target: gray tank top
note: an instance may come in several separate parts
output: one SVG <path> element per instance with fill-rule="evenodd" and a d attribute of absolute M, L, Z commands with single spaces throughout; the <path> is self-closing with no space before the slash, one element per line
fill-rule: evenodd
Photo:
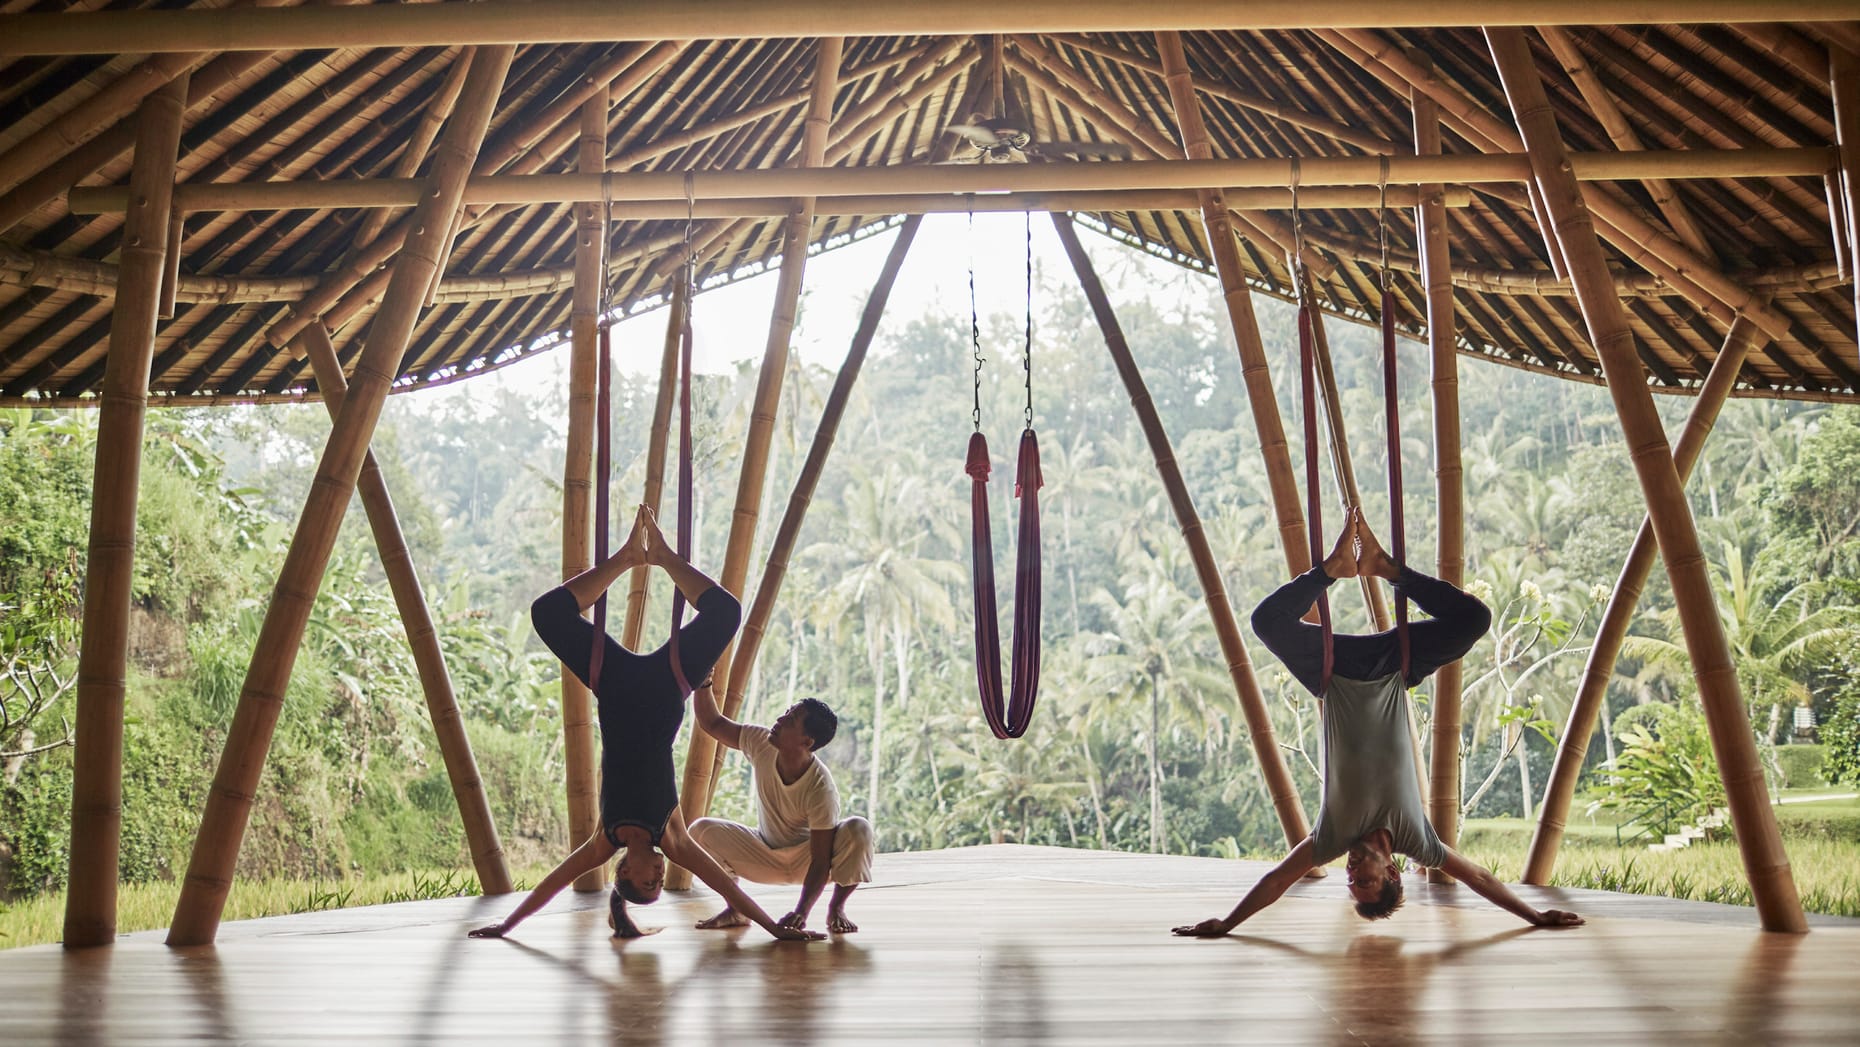
<path fill-rule="evenodd" d="M 1332 677 L 1323 705 L 1323 790 L 1320 812 L 1313 833 L 1313 864 L 1321 866 L 1344 854 L 1353 843 L 1376 828 L 1390 829 L 1394 851 L 1408 856 L 1424 867 L 1437 868 L 1444 860 L 1446 850 L 1429 823 L 1418 787 L 1404 688 L 1398 672 L 1369 682 Z"/>

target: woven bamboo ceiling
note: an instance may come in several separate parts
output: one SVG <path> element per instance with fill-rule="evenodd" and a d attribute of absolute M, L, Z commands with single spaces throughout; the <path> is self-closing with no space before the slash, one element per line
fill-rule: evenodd
<path fill-rule="evenodd" d="M 331 327 L 345 362 L 359 352 L 409 210 L 346 206 L 348 189 L 420 177 L 459 88 L 469 49 L 455 45 L 65 54 L 20 47 L 22 12 L 151 7 L 150 20 L 220 4 L 0 3 L 0 405 L 94 403 L 103 373 L 123 221 L 121 194 L 69 190 L 127 183 L 139 100 L 168 79 L 189 72 L 175 203 L 187 213 L 171 316 L 159 324 L 150 387 L 157 398 L 196 403 L 299 399 L 316 391 L 309 367 L 289 341 L 300 302 Z M 1743 366 L 1738 395 L 1860 401 L 1851 270 L 1830 226 L 1836 125 L 1829 78 L 1831 48 L 1860 51 L 1860 23 L 1541 27 L 1528 35 L 1565 138 L 1580 164 L 1645 151 L 1666 165 L 1584 180 L 1650 384 L 1675 391 L 1699 385 L 1738 311 L 1761 316 L 1770 338 Z M 979 204 L 1075 210 L 1087 225 L 1190 268 L 1212 268 L 1192 182 L 1124 184 L 1115 165 L 1186 166 L 1154 34 L 1106 32 L 846 37 L 827 137 L 827 164 L 889 179 L 822 189 L 812 242 L 828 250 L 895 221 L 880 195 L 912 189 L 898 209 L 959 209 L 980 178 L 1016 178 L 1027 194 Z M 690 180 L 704 285 L 750 276 L 776 263 L 792 182 L 718 202 L 703 175 L 796 167 L 814 79 L 817 39 L 762 32 L 760 38 L 533 44 L 518 48 L 475 170 L 479 176 L 574 173 L 583 99 L 605 87 L 610 303 L 621 314 L 661 305 L 682 258 L 684 192 L 628 193 L 642 172 Z M 1189 30 L 1182 38 L 1216 159 L 1302 158 L 1302 229 L 1317 294 L 1329 311 L 1364 321 L 1378 316 L 1377 176 L 1348 189 L 1322 184 L 1324 159 L 1413 154 L 1412 78 L 1440 101 L 1446 154 L 1519 153 L 1514 121 L 1479 29 Z M 469 194 L 449 256 L 403 361 L 397 391 L 460 379 L 553 347 L 568 323 L 576 236 L 573 202 L 495 202 Z M 1446 185 L 1459 342 L 1465 353 L 1575 380 L 1602 379 L 1570 286 L 1553 271 L 1524 181 L 1515 178 Z M 1283 167 L 1228 193 L 1253 288 L 1287 298 L 1290 197 Z M 989 164 L 948 127 L 994 109 L 997 92 L 1007 115 L 1039 142 L 1114 142 L 1127 156 L 1059 151 L 1024 165 Z M 1418 335 L 1426 324 L 1412 208 L 1390 207 L 1390 261 L 1402 328 Z M 199 194 L 264 182 L 335 195 L 236 202 Z M 1389 176 L 1392 205 L 1416 199 L 1396 170 Z"/>

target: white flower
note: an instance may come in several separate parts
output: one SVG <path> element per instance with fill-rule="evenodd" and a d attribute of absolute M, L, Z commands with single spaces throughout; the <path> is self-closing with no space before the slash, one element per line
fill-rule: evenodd
<path fill-rule="evenodd" d="M 1534 582 L 1526 580 L 1520 584 L 1520 594 L 1528 601 L 1533 604 L 1540 604 L 1544 602 L 1544 595 L 1541 590 Z"/>

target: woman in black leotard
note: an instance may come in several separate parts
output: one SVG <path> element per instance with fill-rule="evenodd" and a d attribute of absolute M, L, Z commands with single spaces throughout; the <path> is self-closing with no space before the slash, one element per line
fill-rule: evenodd
<path fill-rule="evenodd" d="M 685 700 L 672 669 L 669 645 L 643 655 L 628 651 L 610 637 L 604 637 L 604 666 L 596 699 L 603 744 L 601 828 L 554 869 L 502 922 L 471 931 L 471 937 L 501 938 L 579 876 L 602 865 L 623 850 L 611 903 L 616 937 L 635 937 L 641 933 L 626 915 L 623 900 L 645 905 L 657 900 L 662 887 L 665 859 L 655 848 L 705 881 L 734 907 L 780 939 L 807 940 L 825 936 L 779 926 L 690 837 L 677 803 L 672 746 L 683 717 Z M 594 626 L 580 615 L 626 571 L 647 564 L 661 567 L 698 612 L 679 632 L 679 653 L 686 680 L 702 680 L 738 629 L 742 609 L 735 597 L 693 567 L 665 542 L 649 509 L 641 506 L 629 539 L 613 556 L 537 599 L 531 608 L 535 629 L 568 670 L 587 683 Z"/>

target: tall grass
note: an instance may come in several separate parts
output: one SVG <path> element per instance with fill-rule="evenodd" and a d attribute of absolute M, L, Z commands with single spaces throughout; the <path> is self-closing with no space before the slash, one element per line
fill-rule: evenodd
<path fill-rule="evenodd" d="M 350 881 L 280 879 L 234 882 L 223 919 L 238 920 L 398 902 L 478 895 L 479 886 L 474 876 L 456 870 L 403 872 Z M 66 894 L 61 891 L 43 894 L 0 909 L 0 949 L 54 943 L 61 939 Z M 119 888 L 117 921 L 119 933 L 163 928 L 169 924 L 180 890 L 179 882 L 124 885 Z M 513 871 L 519 890 L 526 890 L 547 871 L 547 865 Z"/>

